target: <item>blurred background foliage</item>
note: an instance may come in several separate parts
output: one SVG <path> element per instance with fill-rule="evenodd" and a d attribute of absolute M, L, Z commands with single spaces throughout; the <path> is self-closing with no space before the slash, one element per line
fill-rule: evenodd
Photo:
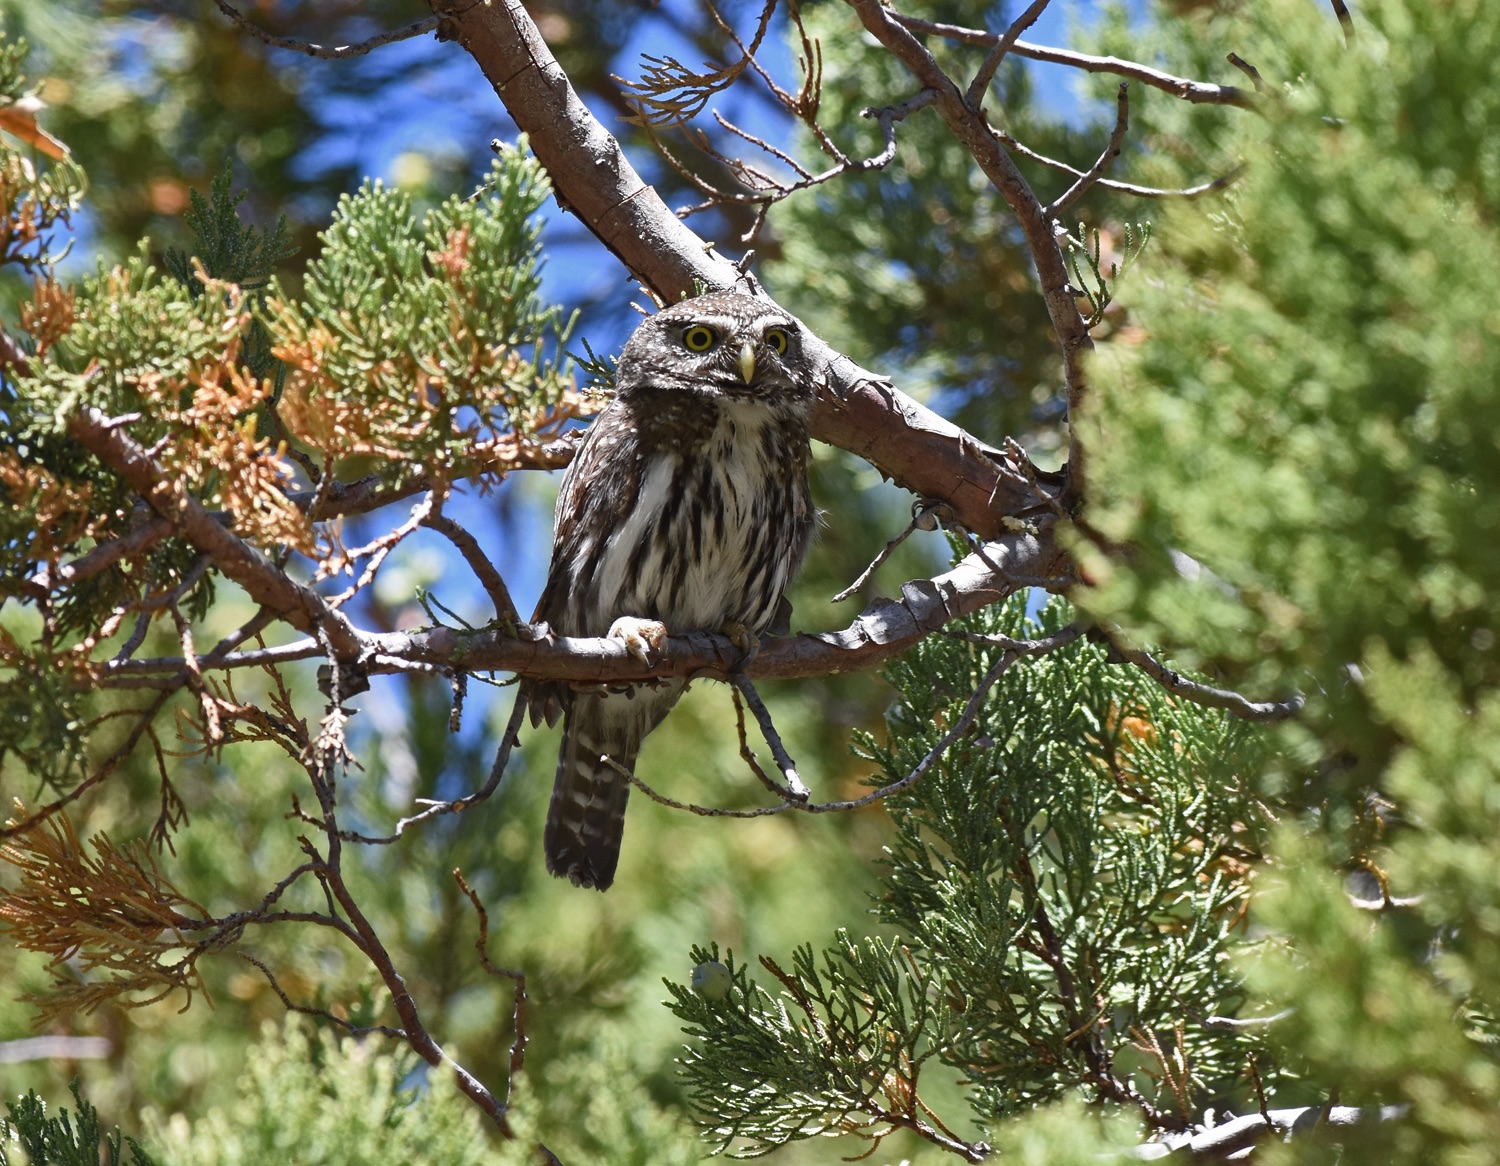
<path fill-rule="evenodd" d="M 1081 549 L 1096 585 L 1083 604 L 1210 675 L 1261 693 L 1307 692 L 1309 715 L 1264 739 L 1248 798 L 1278 815 L 1252 909 L 1258 954 L 1233 966 L 1257 1008 L 1295 1008 L 1266 1038 L 1283 1102 L 1410 1103 L 1412 1120 L 1372 1134 L 1384 1162 L 1480 1161 L 1500 1139 L 1494 1010 L 1500 1002 L 1496 660 L 1496 402 L 1500 10 L 1482 0 L 1367 0 L 1350 49 L 1328 7 L 1309 0 L 1165 0 L 1155 5 L 1082 5 L 1081 46 L 1247 87 L 1224 54 L 1250 59 L 1271 91 L 1253 116 L 1132 89 L 1132 134 L 1114 176 L 1161 186 L 1192 185 L 1248 165 L 1225 196 L 1168 206 L 1097 192 L 1071 214 L 1117 239 L 1125 221 L 1154 221 L 1155 240 L 1098 331 L 1093 535 L 1139 548 L 1127 563 Z M 479 970 L 474 913 L 446 872 L 459 866 L 489 909 L 492 958 L 528 973 L 527 1072 L 519 1113 L 566 1162 L 679 1162 L 701 1154 L 674 1059 L 683 1039 L 661 980 L 686 981 L 695 944 L 777 957 L 837 935 L 907 935 L 924 917 L 891 909 L 884 847 L 904 845 L 885 811 L 750 820 L 692 819 L 635 797 L 619 878 L 606 899 L 547 878 L 538 848 L 556 737 L 533 732 L 500 797 L 361 857 L 350 877 L 446 1046 L 486 1081 L 504 1081 L 511 1046 L 511 986 Z M 181 215 L 228 160 L 250 218 L 268 229 L 284 213 L 298 251 L 277 272 L 294 291 L 340 196 L 377 174 L 425 208 L 473 187 L 513 128 L 468 57 L 428 36 L 341 63 L 265 49 L 198 0 L 0 0 L 8 34 L 28 37 L 47 128 L 69 144 L 91 183 L 69 275 L 126 257 L 145 236 L 155 259 L 188 242 Z M 1058 370 L 1025 249 L 1002 207 L 928 111 L 906 121 L 892 168 L 794 196 L 753 243 L 765 283 L 820 334 L 992 442 L 1016 434 L 1044 464 L 1059 450 Z M 365 1044 L 357 1055 L 283 1025 L 285 1008 L 254 967 L 227 954 L 202 964 L 213 1006 L 102 1009 L 56 1029 L 110 1039 L 107 1061 L 0 1064 L 0 1092 L 61 1099 L 73 1072 L 107 1120 L 149 1138 L 163 1165 L 236 1143 L 253 1162 L 292 1136 L 290 1080 L 389 1100 L 411 1067 Z M 457 733 L 444 684 L 378 677 L 354 720 L 353 825 L 384 827 L 420 797 L 448 796 L 479 784 L 510 698 L 476 684 Z M 301 771 L 248 748 L 173 771 L 190 825 L 174 834 L 173 880 L 215 913 L 241 907 L 297 861 L 296 826 L 283 817 Z M 724 40 L 696 6 L 580 0 L 529 9 L 575 83 L 674 205 L 697 200 L 624 122 L 619 76 L 638 76 L 640 50 L 723 60 Z M 828 603 L 905 519 L 908 500 L 860 462 L 819 449 L 815 493 L 829 514 L 795 600 L 794 627 L 842 626 L 860 602 L 948 558 L 941 539 L 909 543 L 854 602 Z M 877 760 L 895 690 L 879 676 L 767 685 L 775 717 L 821 797 L 855 796 Z M 742 805 L 758 794 L 738 761 L 727 691 L 701 684 L 652 740 L 640 776 L 682 800 Z M 1079 79 L 1075 96 L 1012 59 L 997 78 L 993 118 L 1037 150 L 1086 169 L 1105 139 L 1111 79 Z M 825 121 L 853 155 L 876 153 L 879 135 L 857 110 L 911 97 L 910 79 L 862 36 L 847 8 L 824 0 L 802 10 L 824 51 Z M 583 313 L 576 334 L 614 352 L 630 329 L 632 287 L 569 217 L 549 214 L 543 294 Z M 529 609 L 544 573 L 552 484 L 537 474 L 453 501 Z M 361 1020 L 382 1002 L 367 971 L 320 936 L 271 927 L 245 940 L 293 995 Z M 360 618 L 389 629 L 424 622 L 419 591 L 482 623 L 485 601 L 438 537 L 422 532 L 386 568 Z M 1067 1101 L 994 1126 L 999 1151 L 1017 1162 L 1092 1162 L 1140 1133 Z M 427 15 L 416 1 L 247 3 L 246 15 L 276 35 L 343 44 Z M 126 764 L 79 816 L 79 834 L 143 837 L 158 813 L 158 773 L 149 754 Z M 31 1035 L 29 993 L 46 989 L 41 958 L 0 946 L 0 1042 Z M 896 671 L 907 697 L 891 716 L 898 750 L 922 709 L 963 699 Z M 1001 29 L 1020 5 L 951 1 L 924 16 Z M 199 634 L 216 638 L 250 617 L 249 601 L 225 585 Z M 725 108 L 777 142 L 786 130 L 752 91 Z M 735 212 L 693 222 L 732 255 L 749 221 Z M 1207 1100 L 1252 1108 L 1243 1079 L 1221 1064 Z M 0 769 L 0 792 L 34 800 L 40 787 L 10 756 Z M 948 1158 L 898 1134 L 881 1160 Z M 826 1142 L 780 1148 L 773 1162 L 827 1162 Z M 1328 1147 L 1294 1140 L 1266 1161 L 1324 1160 Z M 947 1114 L 963 1108 L 955 1071 L 927 1099 Z M 27 286 L 7 275 L 0 304 L 9 324 Z M 1024 163 L 1044 200 L 1068 180 Z M 875 733 L 872 761 L 848 751 L 852 730 Z M 23 636 L 31 613 L 7 602 L 3 626 Z M 941 61 L 977 63 L 976 50 L 933 44 Z M 348 541 L 363 541 L 385 517 L 348 520 Z M 467 1161 L 458 1143 L 428 1146 L 432 1161 Z M 744 31 L 759 9 L 733 3 L 725 16 Z M 769 61 L 790 70 L 791 52 L 779 40 Z M 1220 770 L 1192 775 L 1209 799 Z M 1349 888 L 1382 912 L 1351 908 Z"/>

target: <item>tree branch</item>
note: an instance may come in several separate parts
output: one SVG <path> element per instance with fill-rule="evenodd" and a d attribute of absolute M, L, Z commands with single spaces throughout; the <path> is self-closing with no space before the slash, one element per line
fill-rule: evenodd
<path fill-rule="evenodd" d="M 112 469 L 162 518 L 183 535 L 196 549 L 212 558 L 219 571 L 245 589 L 257 603 L 303 631 L 324 626 L 338 651 L 353 655 L 358 649 L 358 636 L 345 617 L 329 609 L 317 593 L 290 578 L 222 524 L 187 492 L 181 482 L 167 473 L 140 445 L 128 436 L 121 421 L 107 419 L 98 409 L 90 408 L 69 420 L 67 433 Z"/>
<path fill-rule="evenodd" d="M 1269 1110 L 1265 1115 L 1257 1113 L 1231 1119 L 1215 1126 L 1164 1134 L 1160 1139 L 1137 1147 L 1134 1156 L 1141 1160 L 1173 1159 L 1198 1160 L 1224 1160 L 1238 1156 L 1272 1133 L 1286 1139 L 1296 1133 L 1309 1133 L 1321 1124 L 1343 1127 L 1377 1121 L 1391 1121 L 1406 1116 L 1410 1108 L 1404 1105 L 1365 1107 L 1315 1105 L 1305 1107 Z"/>
<path fill-rule="evenodd" d="M 1004 34 L 996 38 L 990 51 L 965 94 L 965 102 L 974 109 L 981 108 L 984 94 L 1003 59 L 1014 47 L 1021 33 L 1033 25 L 1049 4 L 1051 0 L 1033 0 L 1032 4 L 1011 24 Z"/>
<path fill-rule="evenodd" d="M 300 52 L 312 57 L 327 59 L 341 59 L 365 55 L 381 46 L 423 35 L 436 29 L 440 23 L 440 17 L 430 17 L 351 45 L 341 46 L 326 46 L 304 41 L 272 35 L 251 22 L 226 0 L 215 0 L 217 7 L 238 27 L 256 39 L 270 46 Z"/>
<path fill-rule="evenodd" d="M 1299 713 L 1305 704 L 1304 698 L 1299 695 L 1289 700 L 1279 702 L 1255 701 L 1233 690 L 1221 689 L 1190 679 L 1167 667 L 1149 653 L 1124 643 L 1115 635 L 1104 633 L 1112 649 L 1127 662 L 1139 668 L 1169 692 L 1202 706 L 1226 710 L 1243 719 L 1260 722 L 1271 722 L 1289 719 Z"/>
<path fill-rule="evenodd" d="M 1068 272 L 1048 215 L 1018 168 L 994 134 L 982 112 L 972 108 L 929 52 L 880 0 L 848 0 L 868 32 L 909 69 L 921 85 L 938 93 L 935 106 L 952 132 L 1012 210 L 1023 233 L 1036 266 L 1044 302 L 1061 350 L 1069 422 L 1069 449 L 1065 498 L 1072 502 L 1083 498 L 1087 474 L 1076 422 L 1087 393 L 1083 357 L 1094 346 L 1069 285 Z"/>
<path fill-rule="evenodd" d="M 1102 179 L 1108 168 L 1118 156 L 1129 124 L 1128 83 L 1122 81 L 1117 90 L 1117 118 L 1106 147 L 1090 170 L 1078 176 L 1073 185 L 1046 207 L 1044 212 L 1049 219 L 1056 217 L 1085 194 Z"/>
<path fill-rule="evenodd" d="M 702 289 L 726 291 L 742 279 L 739 272 L 682 222 L 631 166 L 615 138 L 595 119 L 574 90 L 519 0 L 467 7 L 452 0 L 433 0 L 434 8 L 448 19 L 443 27 L 474 57 L 549 174 L 559 200 L 642 282 L 669 303 Z M 983 444 L 812 336 L 807 351 L 822 372 L 819 398 L 810 422 L 813 436 L 865 458 L 900 485 L 921 497 L 947 500 L 962 524 L 987 539 L 1002 532 L 1001 516 L 1030 514 L 1047 504 L 1010 457 Z"/>
<path fill-rule="evenodd" d="M 1110 56 L 1103 57 L 1033 44 L 1017 40 L 1008 50 L 1018 56 L 1078 69 L 1086 72 L 1111 74 L 1135 80 L 1191 103 L 1224 105 L 1247 109 L 1256 108 L 1251 95 L 1237 88 L 1182 78 L 1138 63 Z M 949 40 L 980 46 L 997 44 L 1001 34 L 894 13 L 896 20 L 913 31 L 939 36 Z"/>

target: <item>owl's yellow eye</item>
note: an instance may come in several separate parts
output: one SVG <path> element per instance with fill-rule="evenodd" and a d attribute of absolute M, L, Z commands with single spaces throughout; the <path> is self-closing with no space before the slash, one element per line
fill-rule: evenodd
<path fill-rule="evenodd" d="M 697 352 L 704 352 L 712 348 L 717 341 L 717 336 L 713 329 L 703 325 L 696 325 L 686 329 L 683 335 L 683 342 L 690 351 Z"/>
<path fill-rule="evenodd" d="M 768 346 L 779 355 L 783 355 L 787 350 L 789 341 L 786 331 L 780 328 L 771 328 L 766 331 L 764 338 Z"/>

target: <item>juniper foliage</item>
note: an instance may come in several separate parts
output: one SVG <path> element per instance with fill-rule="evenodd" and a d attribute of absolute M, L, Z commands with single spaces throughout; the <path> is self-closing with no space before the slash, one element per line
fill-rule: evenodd
<path fill-rule="evenodd" d="M 933 1062 L 959 1073 L 980 1128 L 997 1132 L 1005 1120 L 1064 1096 L 1123 1104 L 1162 1128 L 1185 1122 L 1209 1099 L 1247 1096 L 1248 1031 L 1211 1020 L 1257 1010 L 1233 957 L 1256 946 L 1245 925 L 1251 867 L 1259 857 L 1269 816 L 1251 783 L 1264 762 L 1265 740 L 1234 718 L 1177 703 L 1138 672 L 1110 661 L 1105 648 L 1082 640 L 1053 654 L 1013 664 L 988 694 L 971 731 L 948 749 L 921 781 L 887 801 L 896 830 L 874 909 L 891 938 L 852 939 L 843 931 L 820 953 L 800 947 L 787 968 L 761 955 L 769 989 L 729 956 L 730 988 L 723 997 L 671 983 L 672 1005 L 693 1039 L 682 1066 L 700 1120 L 719 1149 L 756 1152 L 815 1134 L 853 1134 L 878 1140 L 893 1128 L 927 1126 L 940 1141 L 944 1122 L 924 1109 L 920 1074 Z M 860 752 L 878 768 L 873 783 L 897 781 L 933 749 L 1010 641 L 1061 630 L 1073 611 L 1057 601 L 1030 624 L 1020 600 L 970 620 L 969 634 L 1005 638 L 989 644 L 951 636 L 931 637 L 888 670 L 901 699 L 888 717 L 889 738 L 862 737 Z M 718 960 L 717 949 L 697 949 L 694 962 Z"/>
<path fill-rule="evenodd" d="M 134 1138 L 123 1137 L 118 1130 L 103 1135 L 96 1108 L 81 1096 L 76 1078 L 70 1087 L 77 1107 L 76 1124 L 66 1108 L 60 1108 L 55 1115 L 48 1115 L 46 1104 L 34 1091 L 6 1104 L 8 1118 L 0 1118 L 0 1166 L 11 1166 L 17 1148 L 25 1154 L 14 1166 L 138 1166 L 156 1166 L 155 1161 Z"/>

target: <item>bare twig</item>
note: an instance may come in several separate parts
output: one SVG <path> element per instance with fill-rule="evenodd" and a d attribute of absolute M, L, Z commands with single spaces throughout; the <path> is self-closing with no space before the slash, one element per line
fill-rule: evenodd
<path fill-rule="evenodd" d="M 783 796 L 799 802 L 806 802 L 810 797 L 810 792 L 798 774 L 795 763 L 787 751 L 775 727 L 769 712 L 749 678 L 742 672 L 733 672 L 730 678 L 737 692 L 742 696 L 756 718 L 757 722 L 787 785 L 786 789 L 777 791 Z"/>
<path fill-rule="evenodd" d="M 509 721 L 503 733 L 491 771 L 485 785 L 473 793 L 454 800 L 429 803 L 422 811 L 399 820 L 392 834 L 378 837 L 344 832 L 341 837 L 349 841 L 364 844 L 386 845 L 396 842 L 409 827 L 439 816 L 460 813 L 488 799 L 500 786 L 513 747 L 519 743 L 519 731 L 527 709 L 527 701 L 518 694 Z"/>
<path fill-rule="evenodd" d="M 1099 179 L 1097 183 L 1099 187 L 1142 198 L 1157 199 L 1179 198 L 1189 200 L 1202 197 L 1226 188 L 1240 177 L 1244 166 L 1236 166 L 1225 174 L 1206 182 L 1187 188 L 1157 188 L 1106 178 Z M 1033 162 L 1075 177 L 1081 177 L 1086 173 L 1061 161 L 1035 151 L 1006 132 L 996 129 L 995 134 L 1008 149 Z"/>
<path fill-rule="evenodd" d="M 792 182 L 779 181 L 741 160 L 722 153 L 709 144 L 705 136 L 696 137 L 698 148 L 721 165 L 749 189 L 743 192 L 725 191 L 708 183 L 683 163 L 658 139 L 653 138 L 655 145 L 679 175 L 708 196 L 705 201 L 680 209 L 677 213 L 683 219 L 727 203 L 759 206 L 760 210 L 751 229 L 741 237 L 741 242 L 749 242 L 757 232 L 769 207 L 797 192 L 826 183 L 847 174 L 868 172 L 882 169 L 894 159 L 896 151 L 895 123 L 915 112 L 932 104 L 936 95 L 927 89 L 907 101 L 882 109 L 868 108 L 861 111 L 861 117 L 879 119 L 885 143 L 878 154 L 863 160 L 847 158 L 840 153 L 834 166 L 815 174 L 766 140 L 735 125 L 715 111 L 714 117 L 724 129 L 748 143 L 782 161 L 800 175 Z"/>
<path fill-rule="evenodd" d="M 741 756 L 761 784 L 771 792 L 783 797 L 786 791 L 770 777 L 759 763 L 748 741 L 743 703 L 738 689 L 731 687 L 732 700 L 736 715 L 736 730 Z"/>
<path fill-rule="evenodd" d="M 837 603 L 848 599 L 860 589 L 874 573 L 905 540 L 918 529 L 929 531 L 937 528 L 940 512 L 946 511 L 946 507 L 939 503 L 925 502 L 915 507 L 912 519 L 902 531 L 892 538 L 850 585 L 831 598 L 831 602 Z"/>
<path fill-rule="evenodd" d="M 460 869 L 455 868 L 452 873 L 459 887 L 470 901 L 478 918 L 479 930 L 475 945 L 481 965 L 485 971 L 494 976 L 511 980 L 514 984 L 513 1011 L 513 1024 L 515 1035 L 511 1050 L 509 1066 L 509 1083 L 507 1087 L 507 1102 L 516 1077 L 523 1069 L 527 1038 L 525 1017 L 527 1000 L 525 974 L 519 970 L 504 968 L 493 963 L 488 953 L 489 931 L 489 917 L 479 897 L 464 878 Z"/>
<path fill-rule="evenodd" d="M 378 974 L 401 1021 L 401 1035 L 409 1047 L 432 1066 L 448 1065 L 453 1071 L 456 1085 L 505 1133 L 509 1133 L 506 1106 L 473 1074 L 450 1057 L 427 1030 L 416 1003 L 385 945 L 342 877 L 343 834 L 337 823 L 335 779 L 345 756 L 339 718 L 338 662 L 329 656 L 335 673 L 329 715 L 307 767 L 319 804 L 321 819 L 318 824 L 326 840 L 326 854 L 322 855 L 304 838 L 304 850 L 314 862 L 314 871 L 331 904 L 335 904 L 354 933 L 353 941 Z"/>
<path fill-rule="evenodd" d="M 1167 667 L 1148 653 L 1122 642 L 1118 636 L 1104 632 L 1111 646 L 1123 659 L 1139 668 L 1169 692 L 1202 706 L 1226 710 L 1246 720 L 1264 722 L 1285 720 L 1297 715 L 1306 703 L 1300 695 L 1286 701 L 1274 702 L 1254 701 L 1235 691 L 1218 688 L 1187 678 Z"/>
<path fill-rule="evenodd" d="M 1191 103 L 1225 105 L 1248 109 L 1255 108 L 1251 96 L 1237 88 L 1182 78 L 1135 62 L 1113 57 L 1102 57 L 1033 44 L 1017 40 L 1008 51 L 1019 56 L 1078 69 L 1086 72 L 1111 74 L 1135 80 Z M 1000 34 L 938 22 L 902 14 L 894 14 L 894 18 L 911 30 L 974 45 L 994 45 L 1001 39 Z"/>
<path fill-rule="evenodd" d="M 984 94 L 1005 56 L 1013 48 L 1022 32 L 1032 26 L 1049 4 L 1051 0 L 1033 0 L 1032 4 L 1009 26 L 1005 33 L 997 38 L 965 94 L 965 103 L 976 109 L 980 108 Z"/>
<path fill-rule="evenodd" d="M 1045 208 L 1045 214 L 1050 218 L 1054 218 L 1085 194 L 1102 179 L 1108 168 L 1118 156 L 1129 122 L 1128 95 L 1128 83 L 1122 82 L 1117 89 L 1117 118 L 1106 147 L 1090 170 L 1079 176 L 1072 186 Z"/>
<path fill-rule="evenodd" d="M 1233 51 L 1226 56 L 1227 61 L 1246 75 L 1252 82 L 1258 94 L 1267 95 L 1269 91 L 1257 69 Z"/>
<path fill-rule="evenodd" d="M 236 951 L 238 957 L 259 969 L 274 992 L 288 1011 L 304 1014 L 340 1027 L 355 1036 L 378 1034 L 405 1041 L 407 1035 L 401 1029 L 383 1025 L 365 1026 L 357 1025 L 327 1009 L 298 1003 L 292 999 L 279 982 L 270 968 L 256 956 L 243 951 Z"/>
<path fill-rule="evenodd" d="M 338 46 L 326 46 L 300 40 L 275 36 L 256 26 L 226 0 L 214 0 L 217 6 L 233 23 L 256 39 L 272 47 L 299 52 L 315 58 L 340 59 L 365 55 L 379 47 L 423 35 L 436 29 L 442 20 L 439 16 L 431 16 L 398 29 L 383 33 L 352 45 Z"/>

